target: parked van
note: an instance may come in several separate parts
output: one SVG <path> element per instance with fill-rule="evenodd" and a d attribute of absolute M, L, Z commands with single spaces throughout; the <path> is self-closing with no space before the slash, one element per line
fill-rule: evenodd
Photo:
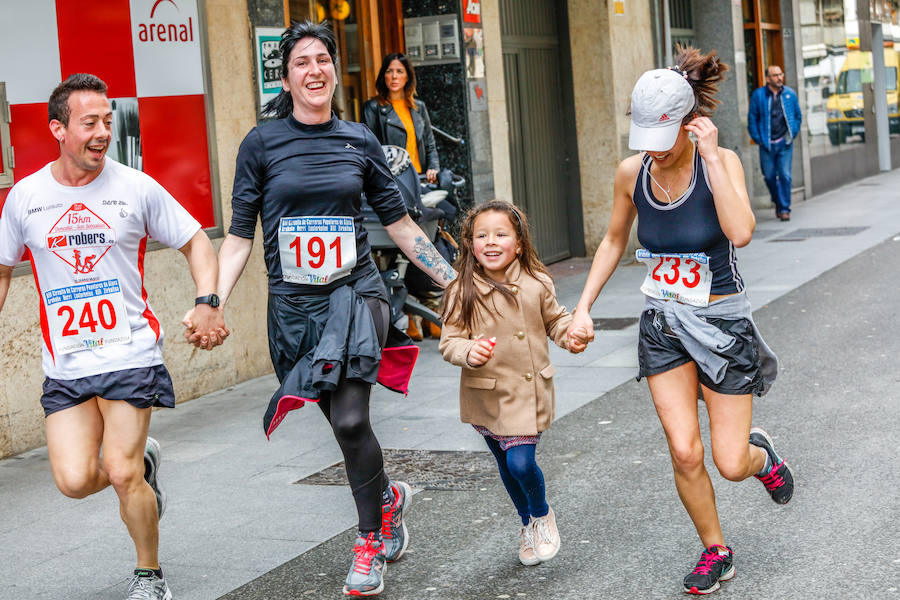
<path fill-rule="evenodd" d="M 847 55 L 839 74 L 834 92 L 828 98 L 826 103 L 828 135 L 832 145 L 842 144 L 848 136 L 859 135 L 864 139 L 865 135 L 862 78 L 864 70 L 872 68 L 871 52 L 864 52 L 857 50 L 850 50 Z M 893 48 L 884 48 L 884 55 L 889 126 L 890 133 L 900 133 L 900 112 L 898 106 L 898 53 Z"/>

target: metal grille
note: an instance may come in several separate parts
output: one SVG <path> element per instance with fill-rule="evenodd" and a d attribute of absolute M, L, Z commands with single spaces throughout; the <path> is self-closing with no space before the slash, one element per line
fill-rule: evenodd
<path fill-rule="evenodd" d="M 693 29 L 693 22 L 691 6 L 691 0 L 669 0 L 669 11 L 670 15 L 669 24 L 674 29 Z"/>
<path fill-rule="evenodd" d="M 385 466 L 391 478 L 406 481 L 415 488 L 435 490 L 479 490 L 497 478 L 496 464 L 490 452 L 456 451 L 441 451 L 410 449 L 383 449 Z M 348 485 L 343 460 L 316 473 L 295 482 L 295 484 L 316 485 Z"/>

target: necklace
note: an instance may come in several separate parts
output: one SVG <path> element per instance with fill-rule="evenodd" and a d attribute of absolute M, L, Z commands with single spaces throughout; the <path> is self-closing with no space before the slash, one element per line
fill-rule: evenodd
<path fill-rule="evenodd" d="M 665 188 L 660 184 L 656 177 L 654 177 L 649 167 L 647 172 L 652 181 L 656 184 L 657 188 L 666 196 L 666 203 L 671 205 L 672 201 L 671 194 L 671 184 L 667 183 Z M 676 179 L 684 167 L 684 165 L 680 165 L 676 170 Z M 691 151 L 692 163 L 693 161 L 693 141 L 692 144 L 692 153 Z"/>

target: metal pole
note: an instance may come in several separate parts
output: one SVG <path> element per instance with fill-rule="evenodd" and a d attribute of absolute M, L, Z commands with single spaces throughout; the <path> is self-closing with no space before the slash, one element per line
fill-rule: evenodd
<path fill-rule="evenodd" d="M 880 171 L 891 171 L 890 137 L 887 107 L 886 76 L 884 54 L 884 45 L 882 24 L 873 22 L 871 26 L 872 30 L 872 56 L 873 78 L 874 108 L 876 120 L 877 146 L 879 166 Z"/>

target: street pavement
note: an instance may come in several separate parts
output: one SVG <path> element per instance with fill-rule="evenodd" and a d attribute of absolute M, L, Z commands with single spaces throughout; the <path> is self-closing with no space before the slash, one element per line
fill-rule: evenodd
<path fill-rule="evenodd" d="M 756 480 L 730 484 L 717 475 L 707 454 L 727 541 L 734 548 L 738 575 L 718 593 L 721 598 L 900 598 L 898 451 L 900 411 L 896 284 L 900 253 L 899 171 L 875 176 L 796 205 L 790 223 L 776 222 L 769 210 L 759 213 L 755 241 L 737 253 L 760 329 L 781 360 L 779 378 L 769 395 L 755 402 L 756 423 L 767 428 L 795 471 L 798 491 L 789 506 L 776 507 Z M 637 383 L 636 325 L 600 332 L 588 351 L 576 357 L 554 348 L 551 355 L 556 367 L 557 421 L 542 440 L 538 453 L 565 545 L 555 560 L 530 569 L 517 564 L 517 518 L 498 478 L 489 471 L 450 490 L 418 485 L 409 519 L 412 542 L 407 556 L 388 567 L 384 598 L 681 598 L 680 581 L 697 560 L 701 547 L 675 492 L 666 446 L 644 382 Z M 260 427 L 265 404 L 278 384 L 269 375 L 154 414 L 151 432 L 164 446 L 160 475 L 170 499 L 161 527 L 161 562 L 177 599 L 337 598 L 348 568 L 356 515 L 346 486 L 295 484 L 342 460 L 328 426 L 315 406 L 292 413 L 267 443 Z M 81 501 L 63 498 L 53 486 L 45 447 L 0 462 L 0 599 L 121 599 L 133 565 L 133 552 L 111 489 Z M 372 419 L 380 441 L 391 457 L 399 450 L 464 452 L 471 465 L 486 464 L 482 439 L 458 418 L 458 370 L 440 360 L 434 340 L 425 340 L 407 398 L 379 389 L 372 396 Z M 640 314 L 643 266 L 622 266 L 591 310 L 597 319 L 630 319 Z M 552 266 L 561 302 L 574 306 L 590 260 L 572 259 Z"/>

